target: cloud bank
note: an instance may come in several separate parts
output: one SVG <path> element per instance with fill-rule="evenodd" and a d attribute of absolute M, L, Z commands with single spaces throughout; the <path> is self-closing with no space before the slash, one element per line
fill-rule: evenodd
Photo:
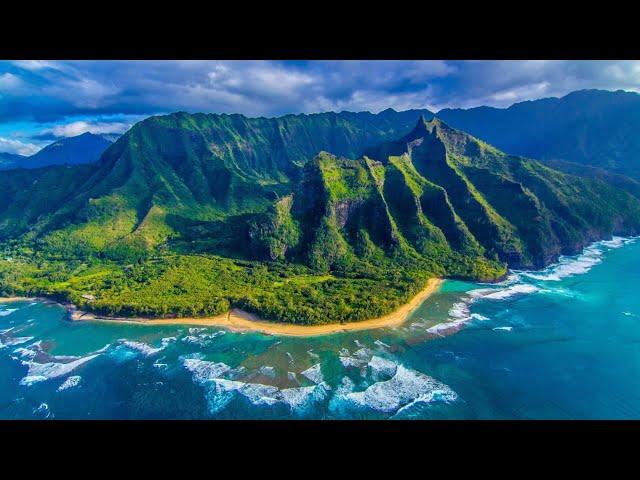
<path fill-rule="evenodd" d="M 481 105 L 504 107 L 520 101 L 552 96 L 561 96 L 575 90 L 586 88 L 620 89 L 640 91 L 640 61 L 291 61 L 0 61 L 0 136 L 5 140 L 0 149 L 36 148 L 45 140 L 85 133 L 120 133 L 140 119 L 150 115 L 176 111 L 230 113 L 242 113 L 249 116 L 277 116 L 282 114 L 348 110 L 377 112 L 390 107 L 395 109 L 428 108 L 435 111 L 447 107 L 466 108 Z M 32 147 L 18 146 L 16 142 Z"/>

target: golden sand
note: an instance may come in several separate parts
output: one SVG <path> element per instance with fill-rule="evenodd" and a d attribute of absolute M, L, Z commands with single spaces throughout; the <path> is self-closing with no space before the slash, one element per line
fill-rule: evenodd
<path fill-rule="evenodd" d="M 417 307 L 440 287 L 442 279 L 433 278 L 428 281 L 426 287 L 422 290 L 407 303 L 403 305 L 393 312 L 378 318 L 354 322 L 306 326 L 266 321 L 252 314 L 239 309 L 233 309 L 229 312 L 213 317 L 191 318 L 173 318 L 161 319 L 100 317 L 88 312 L 79 311 L 73 306 L 67 306 L 72 321 L 96 321 L 134 323 L 144 325 L 179 325 L 212 326 L 223 327 L 233 331 L 250 332 L 260 332 L 273 335 L 296 336 L 317 336 L 349 331 L 367 330 L 385 327 L 394 327 L 402 324 Z"/>

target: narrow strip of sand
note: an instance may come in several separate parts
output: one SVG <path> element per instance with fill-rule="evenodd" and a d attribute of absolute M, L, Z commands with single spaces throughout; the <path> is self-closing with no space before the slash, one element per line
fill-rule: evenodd
<path fill-rule="evenodd" d="M 9 303 L 21 301 L 28 301 L 38 297 L 23 297 L 15 296 L 13 297 L 0 297 L 0 303 Z"/>
<path fill-rule="evenodd" d="M 273 335 L 296 336 L 317 336 L 349 331 L 365 330 L 386 327 L 393 327 L 402 324 L 415 309 L 440 287 L 442 279 L 433 278 L 428 281 L 424 289 L 422 290 L 408 302 L 393 312 L 384 316 L 373 319 L 347 323 L 339 323 L 307 326 L 273 322 L 264 320 L 255 315 L 239 309 L 234 309 L 227 313 L 213 317 L 152 319 L 142 318 L 102 318 L 91 313 L 70 309 L 70 316 L 72 320 L 116 321 L 148 325 L 179 325 L 212 326 L 223 327 L 233 331 L 250 332 L 260 332 Z"/>
<path fill-rule="evenodd" d="M 442 280 L 437 278 L 431 278 L 423 289 L 408 302 L 390 314 L 374 319 L 345 323 L 339 323 L 308 326 L 274 322 L 264 320 L 255 315 L 239 309 L 234 309 L 229 312 L 214 317 L 153 319 L 145 318 L 103 317 L 92 313 L 79 310 L 72 305 L 65 305 L 69 312 L 70 319 L 74 321 L 85 321 L 118 322 L 142 325 L 183 325 L 223 327 L 233 331 L 246 332 L 259 332 L 272 335 L 295 336 L 319 336 L 342 332 L 375 329 L 385 327 L 394 327 L 403 323 L 415 309 L 440 287 Z M 0 298 L 0 302 L 8 300 Z M 11 297 L 18 299 L 23 298 Z"/>

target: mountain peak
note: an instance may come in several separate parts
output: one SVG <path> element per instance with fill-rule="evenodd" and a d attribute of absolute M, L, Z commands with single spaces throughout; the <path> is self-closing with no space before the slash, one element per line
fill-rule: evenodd
<path fill-rule="evenodd" d="M 404 137 L 403 141 L 411 141 L 425 136 L 430 134 L 429 123 L 425 118 L 424 115 L 420 115 L 416 124 L 413 129 L 409 134 Z"/>

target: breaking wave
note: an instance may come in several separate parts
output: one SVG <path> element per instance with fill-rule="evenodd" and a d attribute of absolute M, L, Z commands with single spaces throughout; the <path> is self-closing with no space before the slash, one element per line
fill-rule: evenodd
<path fill-rule="evenodd" d="M 638 237 L 627 238 L 619 237 L 613 237 L 613 239 L 596 242 L 585 248 L 581 254 L 574 256 L 561 256 L 558 262 L 540 271 L 514 271 L 502 282 L 492 287 L 474 289 L 467 292 L 457 303 L 453 304 L 448 313 L 449 320 L 426 329 L 428 333 L 435 335 L 442 335 L 458 331 L 467 323 L 472 320 L 489 320 L 485 316 L 471 312 L 471 305 L 478 301 L 504 301 L 513 298 L 538 293 L 560 295 L 568 297 L 577 297 L 574 293 L 566 289 L 548 287 L 530 282 L 556 282 L 564 278 L 589 272 L 592 267 L 600 263 L 604 254 L 609 250 L 619 248 L 635 241 Z"/>
<path fill-rule="evenodd" d="M 58 388 L 57 390 L 58 392 L 66 390 L 75 387 L 79 385 L 81 380 L 81 376 L 80 376 L 74 375 L 76 376 L 71 376 L 66 379 Z"/>
<path fill-rule="evenodd" d="M 267 407 L 271 409 L 279 409 L 284 415 L 288 412 L 297 414 L 302 413 L 312 406 L 326 397 L 328 388 L 323 384 L 307 387 L 286 388 L 282 389 L 269 385 L 241 381 L 236 379 L 242 371 L 220 362 L 210 362 L 195 358 L 188 358 L 183 360 L 184 367 L 191 372 L 194 381 L 203 386 L 210 413 L 216 414 L 222 411 L 234 401 L 248 402 L 252 407 Z"/>
<path fill-rule="evenodd" d="M 355 415 L 363 411 L 372 411 L 391 416 L 399 413 L 402 409 L 417 403 L 448 402 L 456 401 L 458 396 L 451 388 L 427 375 L 399 364 L 391 360 L 373 355 L 368 363 L 368 367 L 373 383 L 367 386 L 364 390 L 354 391 L 355 385 L 350 378 L 344 377 L 329 406 L 332 411 L 341 415 L 348 414 Z"/>
<path fill-rule="evenodd" d="M 28 372 L 26 376 L 20 380 L 20 385 L 27 386 L 37 383 L 66 375 L 82 365 L 97 357 L 99 355 L 89 355 L 69 362 L 63 363 L 55 362 L 39 363 L 32 361 L 23 361 L 22 364 L 28 366 Z"/>
<path fill-rule="evenodd" d="M 519 274 L 532 279 L 542 281 L 559 281 L 567 277 L 586 273 L 597 264 L 601 263 L 603 254 L 609 250 L 619 248 L 635 241 L 637 237 L 628 238 L 618 237 L 614 237 L 610 240 L 606 240 L 594 243 L 584 249 L 582 253 L 576 256 L 561 256 L 557 263 L 539 272 L 527 271 L 518 272 Z"/>

